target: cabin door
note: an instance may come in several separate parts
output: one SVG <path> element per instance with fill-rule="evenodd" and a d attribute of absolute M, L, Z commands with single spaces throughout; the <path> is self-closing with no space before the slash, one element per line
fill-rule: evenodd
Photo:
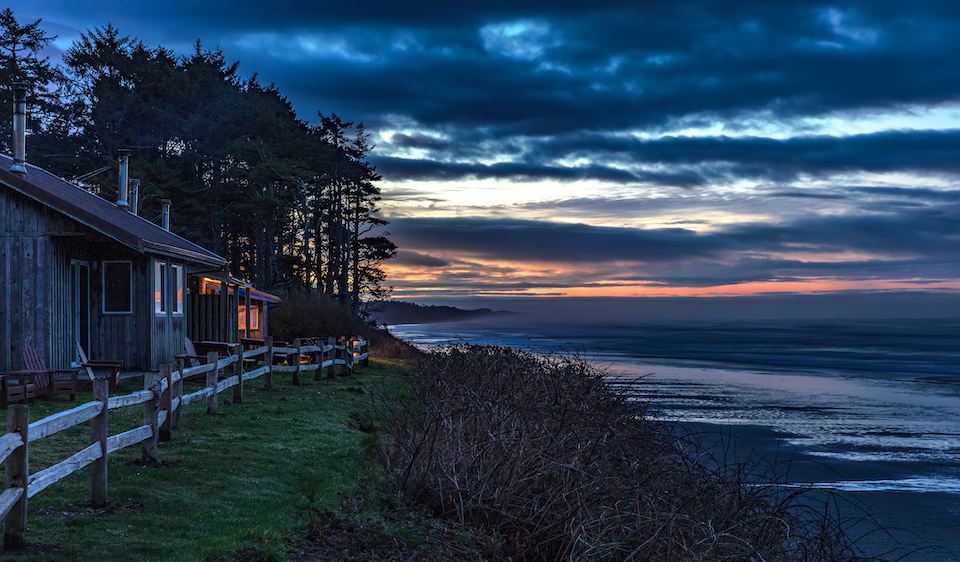
<path fill-rule="evenodd" d="M 90 266 L 88 261 L 71 260 L 71 308 L 73 332 L 76 341 L 80 343 L 88 355 L 90 354 L 90 306 L 91 302 L 90 295 Z M 75 357 L 75 362 L 79 362 L 79 357 Z M 73 353 L 77 353 L 74 348 Z"/>

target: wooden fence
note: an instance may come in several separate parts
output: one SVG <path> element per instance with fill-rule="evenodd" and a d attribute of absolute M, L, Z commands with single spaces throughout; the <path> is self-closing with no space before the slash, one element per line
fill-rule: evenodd
<path fill-rule="evenodd" d="M 156 461 L 158 441 L 170 440 L 175 429 L 179 427 L 183 406 L 205 398 L 208 415 L 217 413 L 217 397 L 220 392 L 233 387 L 233 402 L 241 403 L 245 382 L 263 376 L 265 390 L 273 387 L 273 373 L 293 372 L 293 384 L 298 385 L 304 373 L 314 372 L 314 378 L 319 380 L 325 368 L 327 377 L 333 377 L 336 366 L 341 366 L 341 374 L 353 373 L 355 362 L 367 363 L 367 342 L 358 338 L 329 338 L 325 344 L 312 339 L 296 339 L 291 347 L 275 347 L 270 337 L 264 346 L 245 351 L 242 346 L 236 344 L 231 355 L 221 358 L 214 351 L 208 354 L 206 364 L 187 368 L 179 359 L 176 364 L 163 364 L 159 372 L 147 372 L 144 378 L 144 389 L 125 395 L 109 396 L 108 381 L 104 379 L 93 380 L 92 401 L 33 422 L 29 422 L 29 406 L 12 404 L 7 411 L 7 432 L 0 437 L 0 460 L 5 466 L 5 489 L 0 495 L 0 517 L 4 522 L 3 550 L 18 550 L 25 546 L 28 499 L 77 470 L 92 464 L 91 503 L 96 506 L 106 505 L 108 492 L 107 461 L 110 453 L 130 446 L 141 445 L 145 462 Z M 29 474 L 29 443 L 92 420 L 91 445 L 48 468 Z M 112 436 L 108 434 L 108 411 L 143 404 L 143 425 Z M 205 375 L 206 385 L 203 389 L 186 395 L 182 393 L 184 378 Z M 276 355 L 292 356 L 291 365 L 273 365 Z M 261 366 L 245 372 L 244 363 L 258 360 Z M 230 375 L 220 381 L 220 370 Z"/>

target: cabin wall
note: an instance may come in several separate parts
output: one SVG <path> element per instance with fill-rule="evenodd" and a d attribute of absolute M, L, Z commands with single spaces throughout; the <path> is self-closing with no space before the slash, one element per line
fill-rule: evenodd
<path fill-rule="evenodd" d="M 70 285 L 69 278 L 69 260 L 59 241 L 64 237 L 76 234 L 78 229 L 70 221 L 21 195 L 3 188 L 0 192 L 0 343 L 0 370 L 18 370 L 24 368 L 22 356 L 24 347 L 36 347 L 50 367 L 61 367 L 69 364 L 70 350 L 69 343 L 72 332 L 71 318 L 68 310 Z"/>
<path fill-rule="evenodd" d="M 150 368 L 150 358 L 155 343 L 150 334 L 150 324 L 148 320 L 152 305 L 148 261 L 143 255 L 117 251 L 116 247 L 107 246 L 97 253 L 96 258 L 92 263 L 91 285 L 93 289 L 92 303 L 94 323 L 92 328 L 90 358 L 123 361 L 123 370 L 146 370 Z M 132 261 L 132 314 L 108 314 L 104 312 L 104 261 Z"/>
<path fill-rule="evenodd" d="M 150 320 L 150 339 L 153 343 L 150 359 L 150 370 L 156 370 L 164 363 L 173 363 L 173 355 L 184 354 L 184 337 L 188 335 L 187 327 L 190 313 L 188 302 L 186 279 L 187 266 L 185 262 L 163 258 L 150 260 L 150 303 L 148 316 Z M 158 271 L 156 265 L 159 261 L 166 266 L 160 270 L 166 273 L 166 293 L 161 295 L 165 302 L 165 312 L 160 313 L 156 312 L 156 291 Z M 182 312 L 176 312 L 177 266 L 181 272 L 183 296 Z"/>
<path fill-rule="evenodd" d="M 0 189 L 0 346 L 0 371 L 23 370 L 23 351 L 25 347 L 37 347 L 49 368 L 67 369 L 76 359 L 76 342 L 81 338 L 75 329 L 72 261 L 76 260 L 89 268 L 89 323 L 90 341 L 86 354 L 92 359 L 123 360 L 123 371 L 156 370 L 160 363 L 171 362 L 173 354 L 183 353 L 183 339 L 187 332 L 187 310 L 178 315 L 168 306 L 169 315 L 158 316 L 155 311 L 154 288 L 154 259 L 107 238 L 72 220 L 9 189 Z M 104 307 L 104 272 L 104 261 L 130 262 L 131 313 L 106 313 Z M 175 287 L 174 268 L 168 267 L 169 278 L 167 287 Z M 171 265 L 178 265 L 186 272 L 186 265 L 183 261 L 165 260 Z M 169 304 L 176 302 L 171 294 Z"/>

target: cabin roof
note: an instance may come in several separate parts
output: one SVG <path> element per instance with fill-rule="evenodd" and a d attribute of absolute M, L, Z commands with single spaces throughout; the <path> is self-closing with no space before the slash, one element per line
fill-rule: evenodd
<path fill-rule="evenodd" d="M 139 252 L 181 258 L 191 263 L 218 268 L 226 268 L 227 260 L 143 218 L 118 207 L 113 203 L 36 166 L 27 163 L 27 175 L 21 176 L 8 171 L 13 160 L 8 156 L 0 154 L 0 183 L 114 240 Z"/>

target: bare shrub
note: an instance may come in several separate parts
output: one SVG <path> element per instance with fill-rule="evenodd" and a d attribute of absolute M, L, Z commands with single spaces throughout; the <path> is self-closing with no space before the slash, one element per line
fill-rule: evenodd
<path fill-rule="evenodd" d="M 284 299 L 281 303 L 271 310 L 269 317 L 270 331 L 276 340 L 289 341 L 299 337 L 320 337 L 360 335 L 366 333 L 366 328 L 362 322 L 353 316 L 331 296 L 318 293 L 297 292 Z"/>
<path fill-rule="evenodd" d="M 519 560 L 742 561 L 865 561 L 845 534 L 846 526 L 826 504 L 821 510 L 797 499 L 801 491 L 776 484 L 748 465 L 719 462 L 695 442 L 678 437 L 671 424 L 650 420 L 646 405 L 618 395 L 603 383 L 603 373 L 578 355 L 544 355 L 497 346 L 459 344 L 428 353 L 410 374 L 412 388 L 407 398 L 388 407 L 389 434 L 381 444 L 396 489 L 408 500 L 428 506 L 438 515 L 477 529 L 488 539 L 497 557 Z"/>
<path fill-rule="evenodd" d="M 378 357 L 383 357 L 412 360 L 420 356 L 421 352 L 410 343 L 391 334 L 385 329 L 370 328 L 367 333 L 371 355 Z"/>

